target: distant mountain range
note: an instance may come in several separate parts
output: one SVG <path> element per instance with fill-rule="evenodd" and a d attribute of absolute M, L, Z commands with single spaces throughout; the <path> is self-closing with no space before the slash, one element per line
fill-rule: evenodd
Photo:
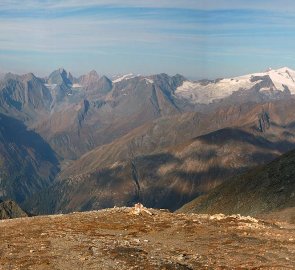
<path fill-rule="evenodd" d="M 174 210 L 196 197 L 209 191 L 232 176 L 239 174 L 254 166 L 268 162 L 295 147 L 295 98 L 295 71 L 285 68 L 226 79 L 190 81 L 181 75 L 170 76 L 162 74 L 148 76 L 128 74 L 110 79 L 94 71 L 76 78 L 70 73 L 61 68 L 54 71 L 46 78 L 38 78 L 32 74 L 20 75 L 8 73 L 0 81 L 0 168 L 0 199 L 12 198 L 34 213 L 48 213 L 95 209 L 117 205 L 131 205 L 138 200 L 151 207 L 163 207 Z"/>

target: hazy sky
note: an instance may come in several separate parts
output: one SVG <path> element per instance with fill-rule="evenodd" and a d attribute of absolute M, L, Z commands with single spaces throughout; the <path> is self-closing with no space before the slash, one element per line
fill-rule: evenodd
<path fill-rule="evenodd" d="M 99 74 L 137 73 L 150 74 L 164 72 L 170 74 L 180 73 L 191 78 L 210 78 L 230 76 L 264 70 L 269 67 L 275 68 L 285 66 L 295 68 L 295 1 L 291 0 L 180 0 L 89 0 L 66 0 L 62 1 L 52 0 L 0 0 L 0 73 L 9 71 L 21 73 L 33 72 L 40 76 L 46 75 L 58 67 L 63 67 L 77 75 L 96 69 Z"/>

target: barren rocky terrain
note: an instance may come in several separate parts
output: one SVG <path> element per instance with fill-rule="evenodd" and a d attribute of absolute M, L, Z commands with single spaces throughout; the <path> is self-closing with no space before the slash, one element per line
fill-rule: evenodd
<path fill-rule="evenodd" d="M 115 208 L 104 210 L 63 215 L 43 216 L 10 220 L 4 220 L 0 222 L 0 269 L 64 269 L 199 269 L 295 269 L 295 228 L 294 224 L 274 222 L 236 215 L 228 216 L 220 214 L 213 215 L 199 214 L 178 214 L 160 210 L 147 209 L 152 213 L 143 212 L 137 215 L 132 208 Z"/>

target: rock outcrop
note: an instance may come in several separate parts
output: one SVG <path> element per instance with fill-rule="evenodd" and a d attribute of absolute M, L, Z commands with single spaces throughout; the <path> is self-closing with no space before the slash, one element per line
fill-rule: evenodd
<path fill-rule="evenodd" d="M 0 219 L 8 219 L 24 217 L 28 217 L 28 213 L 27 213 L 23 210 L 13 201 L 9 200 L 10 201 L 5 201 L 0 203 Z"/>

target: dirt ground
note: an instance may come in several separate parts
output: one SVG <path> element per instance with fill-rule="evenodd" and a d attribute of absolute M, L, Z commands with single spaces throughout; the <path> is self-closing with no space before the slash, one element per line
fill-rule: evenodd
<path fill-rule="evenodd" d="M 144 212 L 138 215 L 132 213 L 132 208 L 114 208 L 105 210 L 63 215 L 43 216 L 0 221 L 0 269 L 38 269 L 42 270 L 53 269 L 67 270 L 80 269 L 177 269 L 183 270 L 190 269 L 295 269 L 295 225 L 288 223 L 258 220 L 250 217 L 215 215 L 180 214 L 170 213 L 165 211 L 149 209 L 152 215 Z"/>

